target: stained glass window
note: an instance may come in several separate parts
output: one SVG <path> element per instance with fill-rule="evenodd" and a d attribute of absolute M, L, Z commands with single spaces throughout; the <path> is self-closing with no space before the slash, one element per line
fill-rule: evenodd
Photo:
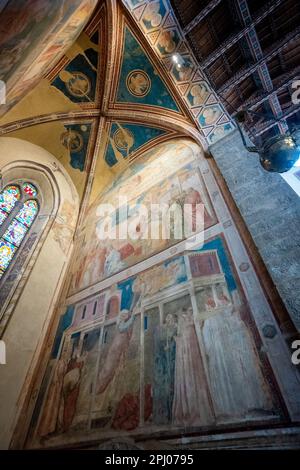
<path fill-rule="evenodd" d="M 7 214 L 3 211 L 0 209 L 0 224 L 1 226 L 6 219 L 7 217 Z"/>
<path fill-rule="evenodd" d="M 38 205 L 36 201 L 34 200 L 29 200 L 24 203 L 24 204 L 22 208 L 16 217 L 17 220 L 28 227 L 31 225 L 38 211 Z"/>
<path fill-rule="evenodd" d="M 35 219 L 39 210 L 38 200 L 32 199 L 38 196 L 37 189 L 31 183 L 25 182 L 19 187 L 15 185 L 7 186 L 0 194 L 0 280 L 9 266 L 13 258 L 27 234 Z"/>
<path fill-rule="evenodd" d="M 0 269 L 4 271 L 6 270 L 10 263 L 17 249 L 18 248 L 7 241 L 3 240 L 0 240 Z"/>
<path fill-rule="evenodd" d="M 10 213 L 21 196 L 20 189 L 16 186 L 11 185 L 11 186 L 6 187 L 2 193 L 0 195 L 0 209 L 2 214 L 5 213 L 9 214 Z M 3 222 L 4 218 L 2 221 Z"/>
<path fill-rule="evenodd" d="M 18 221 L 19 220 L 14 219 L 13 220 L 3 235 L 3 239 L 13 244 L 18 247 L 19 247 L 28 229 L 28 228 Z"/>
<path fill-rule="evenodd" d="M 22 185 L 23 189 L 23 190 L 28 196 L 32 197 L 36 197 L 37 195 L 37 191 L 35 187 L 31 184 L 27 182 Z"/>

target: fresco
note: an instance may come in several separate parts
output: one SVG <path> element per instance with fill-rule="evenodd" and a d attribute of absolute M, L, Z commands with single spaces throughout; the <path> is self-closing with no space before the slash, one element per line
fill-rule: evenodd
<path fill-rule="evenodd" d="M 185 82 L 189 82 L 193 73 L 194 71 L 195 73 L 195 65 L 191 58 L 187 57 L 188 58 L 184 58 L 184 63 L 182 64 L 175 64 L 172 69 L 172 74 L 175 79 L 177 83 Z"/>
<path fill-rule="evenodd" d="M 216 123 L 217 120 L 221 117 L 222 113 L 222 111 L 218 105 L 214 105 L 212 106 L 207 106 L 201 113 L 199 117 L 199 121 L 202 127 L 209 126 Z M 199 100 L 198 95 L 196 95 L 196 99 L 194 96 L 194 102 Z"/>
<path fill-rule="evenodd" d="M 226 123 L 228 124 L 221 125 L 216 128 L 215 129 L 214 131 L 209 134 L 209 140 L 211 143 L 215 143 L 217 141 L 221 138 L 225 136 L 229 131 L 233 129 L 233 125 L 230 123 Z"/>
<path fill-rule="evenodd" d="M 162 32 L 161 33 L 158 39 L 157 43 L 157 47 L 159 51 L 162 56 L 175 52 L 175 51 L 180 39 L 176 30 L 175 29 L 173 30 L 166 30 Z"/>
<path fill-rule="evenodd" d="M 163 107 L 174 111 L 179 112 L 178 106 L 142 48 L 129 29 L 125 26 L 124 37 L 124 50 L 117 93 L 116 98 L 116 102 L 122 102 L 158 106 Z"/>
<path fill-rule="evenodd" d="M 142 22 L 144 26 L 147 31 L 151 31 L 161 25 L 162 22 L 166 13 L 166 9 L 164 4 L 159 1 L 155 1 L 157 2 L 152 2 L 148 4 L 143 14 L 142 18 Z M 140 3 L 137 0 L 136 4 Z"/>
<path fill-rule="evenodd" d="M 63 443 L 80 436 L 81 432 L 125 433 L 142 429 L 145 433 L 157 430 L 170 432 L 174 428 L 213 427 L 213 429 L 228 423 L 238 424 L 280 420 L 283 414 L 277 394 L 274 378 L 268 365 L 258 353 L 261 344 L 251 318 L 251 312 L 240 287 L 224 238 L 220 235 L 208 241 L 201 249 L 181 254 L 106 289 L 88 299 L 68 307 L 60 322 L 46 376 L 47 384 L 42 387 L 31 431 L 31 439 L 35 446 L 51 444 L 52 440 Z"/>
<path fill-rule="evenodd" d="M 69 151 L 70 157 L 70 164 L 73 168 L 83 172 L 85 167 L 85 161 L 87 153 L 89 143 L 89 139 L 91 130 L 91 124 L 87 123 L 81 124 L 64 124 L 65 131 L 61 134 L 60 139 L 63 146 Z"/>
<path fill-rule="evenodd" d="M 2 114 L 18 101 L 28 90 L 33 88 L 51 65 L 60 58 L 63 53 L 72 43 L 83 28 L 96 5 L 96 0 L 63 0 L 42 0 L 37 2 L 33 0 L 27 0 L 20 3 L 9 1 L 1 17 L 0 36 L 0 46 L 1 50 L 0 57 L 0 79 L 7 83 L 8 100 L 6 106 L 1 106 L 0 114 Z"/>
<path fill-rule="evenodd" d="M 153 391 L 153 405 L 151 417 L 151 421 L 156 424 L 195 425 L 206 425 L 213 422 L 213 414 L 211 409 L 203 364 L 197 339 L 190 296 L 186 295 L 180 298 L 164 304 L 162 324 L 154 333 L 154 348 L 151 352 L 154 356 L 154 365 L 152 381 L 149 385 Z"/>
<path fill-rule="evenodd" d="M 174 13 L 171 2 L 167 0 L 154 0 L 150 2 L 146 0 L 121 0 L 128 10 L 150 46 L 156 55 L 159 62 L 173 81 L 178 93 L 189 107 L 194 116 L 195 122 L 209 145 L 215 142 L 234 129 L 235 125 L 214 92 L 203 73 L 200 67 L 196 65 L 194 55 Z M 172 57 L 176 53 L 180 58 L 180 64 L 174 64 Z M 195 108 L 201 106 L 198 113 Z M 200 116 L 199 111 L 203 111 Z"/>
<path fill-rule="evenodd" d="M 117 430 L 122 430 L 129 431 L 138 427 L 140 418 L 139 402 L 140 380 L 140 315 L 134 315 L 134 307 L 129 311 L 123 308 L 116 324 L 108 326 L 104 332 L 104 338 L 103 353 L 100 359 L 99 368 L 96 381 L 96 391 L 95 400 L 92 410 L 92 428 L 103 428 L 108 427 Z M 108 335 L 108 328 L 110 331 Z"/>
<path fill-rule="evenodd" d="M 58 242 L 60 246 L 63 253 L 67 254 L 73 237 L 76 220 L 76 212 L 73 204 L 69 201 L 65 200 L 62 207 L 61 216 L 55 219 L 52 229 L 53 231 L 54 240 Z"/>
<path fill-rule="evenodd" d="M 164 203 L 169 207 L 175 202 L 179 204 L 187 203 L 193 205 L 201 202 L 205 205 L 204 216 L 205 229 L 215 224 L 217 220 L 201 175 L 197 165 L 198 147 L 189 141 L 180 141 L 172 140 L 156 146 L 144 154 L 124 172 L 104 194 L 100 195 L 89 211 L 85 225 L 77 244 L 77 253 L 72 271 L 71 292 L 76 292 L 139 262 L 151 255 L 159 252 L 178 242 L 171 230 L 170 238 L 156 238 L 146 237 L 146 221 L 143 214 L 138 211 L 139 204 L 144 204 L 149 210 L 148 217 L 151 217 L 150 210 L 150 204 L 157 204 Z M 119 233 L 130 224 L 134 236 L 116 237 L 112 239 L 99 239 L 97 234 L 104 229 L 108 219 L 98 214 L 99 204 L 109 203 L 116 208 L 109 217 L 111 228 Z M 119 197 L 126 197 L 128 201 L 128 217 L 122 206 L 119 208 Z M 161 224 L 162 213 L 157 221 Z"/>
<path fill-rule="evenodd" d="M 73 102 L 78 103 L 85 103 L 94 102 L 96 97 L 97 79 L 99 44 L 98 46 L 99 37 L 99 33 L 97 32 L 90 38 L 84 33 L 81 35 L 68 53 L 69 57 L 72 50 L 72 56 L 75 56 L 64 69 L 60 71 L 57 77 L 52 81 L 52 85 L 58 89 Z"/>
<path fill-rule="evenodd" d="M 145 144 L 162 135 L 166 134 L 166 131 L 161 129 L 148 127 L 136 124 L 114 122 L 111 126 L 109 136 L 109 141 L 105 156 L 105 160 L 111 168 L 121 160 L 130 156 Z"/>
<path fill-rule="evenodd" d="M 205 102 L 210 95 L 210 92 L 208 86 L 206 82 L 200 82 L 199 84 L 195 85 L 192 86 L 189 93 L 188 93 L 187 97 L 189 101 L 192 106 L 199 106 L 204 105 Z"/>

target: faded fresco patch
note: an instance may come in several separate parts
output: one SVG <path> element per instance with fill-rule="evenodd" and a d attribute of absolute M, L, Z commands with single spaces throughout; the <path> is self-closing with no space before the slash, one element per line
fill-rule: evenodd
<path fill-rule="evenodd" d="M 204 203 L 204 227 L 207 228 L 215 224 L 217 220 L 200 172 L 197 165 L 197 161 L 199 148 L 189 141 L 180 141 L 172 140 L 165 143 L 160 144 L 140 157 L 137 162 L 132 165 L 114 182 L 113 186 L 98 198 L 90 210 L 83 230 L 77 244 L 77 253 L 72 271 L 71 289 L 72 293 L 87 287 L 131 266 L 154 254 L 159 252 L 178 242 L 171 234 L 170 239 L 162 239 L 144 238 L 142 229 L 144 225 L 143 214 L 137 212 L 138 205 L 143 204 L 148 208 L 152 204 L 164 203 L 170 206 L 175 202 L 193 204 Z M 130 223 L 135 229 L 135 239 L 114 239 L 100 240 L 97 236 L 97 230 L 101 230 L 103 219 L 96 213 L 100 204 L 110 203 L 117 208 L 120 196 L 127 196 L 129 218 L 122 221 L 122 210 L 118 209 L 112 215 L 112 224 L 116 223 L 118 229 L 122 229 L 122 224 Z"/>
<path fill-rule="evenodd" d="M 10 0 L 2 15 L 2 20 L 0 28 L 0 45 L 1 49 L 0 60 L 0 79 L 7 83 L 7 105 L 1 107 L 1 114 L 3 114 L 15 104 L 26 92 L 34 87 L 49 68 L 71 45 L 86 23 L 96 5 L 96 0 L 86 0 L 82 1 L 76 0 L 42 0 L 38 2 L 34 0 L 26 0 L 17 4 Z"/>
<path fill-rule="evenodd" d="M 251 312 L 239 287 L 223 237 L 218 236 L 206 243 L 202 249 L 180 255 L 110 287 L 88 299 L 68 308 L 60 323 L 51 359 L 49 363 L 48 384 L 42 391 L 35 414 L 35 423 L 31 430 L 31 438 L 35 445 L 67 441 L 88 432 L 96 431 L 111 436 L 143 429 L 145 433 L 157 430 L 163 432 L 178 428 L 211 427 L 215 429 L 225 423 L 278 422 L 282 413 L 268 368 L 258 353 L 259 343 L 251 318 Z"/>

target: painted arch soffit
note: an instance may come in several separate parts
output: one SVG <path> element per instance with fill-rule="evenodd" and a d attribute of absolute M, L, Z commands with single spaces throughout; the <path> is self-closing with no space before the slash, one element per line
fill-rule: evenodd
<path fill-rule="evenodd" d="M 104 85 L 105 82 L 104 77 L 106 65 L 107 51 L 107 14 L 105 1 L 100 6 L 96 11 L 86 28 L 51 71 L 47 74 L 46 78 L 50 83 L 52 89 L 64 96 L 72 107 L 77 106 L 77 109 L 87 110 L 101 107 Z"/>
<path fill-rule="evenodd" d="M 200 69 L 189 46 L 168 0 L 122 0 L 123 4 L 130 13 L 137 26 L 143 34 L 164 71 L 168 74 L 180 97 L 187 107 L 196 125 L 209 145 L 215 142 L 233 130 L 235 126 L 204 74 Z M 184 66 L 178 67 L 171 58 L 175 54 L 180 54 L 184 62 Z"/>
<path fill-rule="evenodd" d="M 26 93 L 34 88 L 53 65 L 71 45 L 83 29 L 97 4 L 97 0 L 69 0 L 62 2 L 58 0 L 43 0 L 38 2 L 33 0 L 25 0 L 21 2 L 5 1 L 5 7 L 1 13 L 1 35 L 0 44 L 2 52 L 0 60 L 0 78 L 6 85 L 6 103 L 1 105 L 0 116 L 4 114 L 22 99 Z"/>
<path fill-rule="evenodd" d="M 149 124 L 149 126 L 158 126 L 168 131 L 176 131 L 180 135 L 184 135 L 192 137 L 206 149 L 207 145 L 199 130 L 195 127 L 193 123 L 182 121 L 173 116 L 171 117 L 164 115 L 160 116 L 144 111 L 136 111 L 124 109 L 110 110 L 106 112 L 104 118 L 108 120 L 112 119 L 122 121 L 137 122 L 143 124 Z M 45 114 L 9 122 L 0 126 L 0 137 L 4 136 L 25 128 L 35 127 L 40 124 L 62 121 L 66 124 L 80 122 L 88 119 L 96 123 L 103 114 L 99 108 L 89 109 L 79 111 L 61 112 Z M 100 138 L 100 130 L 98 133 Z"/>
<path fill-rule="evenodd" d="M 181 132 L 185 133 L 185 129 L 195 124 L 184 108 L 177 96 L 177 91 L 150 48 L 127 13 L 120 6 L 120 2 L 113 0 L 101 3 L 84 31 L 59 61 L 45 77 L 44 84 L 46 88 L 43 101 L 45 111 L 39 115 L 25 112 L 23 107 L 1 123 L 0 135 L 5 135 L 23 128 L 54 121 L 89 119 L 97 121 L 101 117 L 121 119 L 125 111 L 129 120 L 142 120 L 152 126 L 157 117 L 157 125 L 164 125 L 168 128 L 178 124 Z M 30 99 L 36 98 L 36 104 L 41 101 L 40 89 L 35 96 L 31 94 Z M 199 128 L 197 140 L 203 144 L 202 134 Z M 47 99 L 51 101 L 51 105 L 47 107 Z"/>
<path fill-rule="evenodd" d="M 52 120 L 83 117 L 88 118 L 98 117 L 101 106 L 105 81 L 105 74 L 107 63 L 107 13 L 106 2 L 100 2 L 88 24 L 78 37 L 74 39 L 62 57 L 58 61 L 54 56 L 51 69 L 46 72 L 38 84 L 33 84 L 29 93 L 24 96 L 22 100 L 0 118 L 0 133 L 4 128 L 6 133 L 7 128 L 16 123 L 22 127 L 26 126 L 26 121 L 34 118 L 37 125 Z"/>
<path fill-rule="evenodd" d="M 142 154 L 160 143 L 170 139 L 170 138 L 179 136 L 178 131 L 168 130 L 165 127 L 151 126 L 147 124 L 131 121 L 114 120 L 110 121 L 107 121 L 103 134 L 105 138 L 106 144 L 104 152 L 104 159 L 107 165 L 115 170 L 118 168 L 123 168 L 128 165 Z"/>
<path fill-rule="evenodd" d="M 116 153 L 125 164 L 144 151 L 171 136 L 191 136 L 205 148 L 206 143 L 200 130 L 195 128 L 193 121 L 185 113 L 176 96 L 177 92 L 173 85 L 168 82 L 169 78 L 157 63 L 157 59 L 149 56 L 149 45 L 141 44 L 143 39 L 136 34 L 136 27 L 126 16 L 115 0 L 102 3 L 81 35 L 46 77 L 49 88 L 59 95 L 69 104 L 63 112 L 52 112 L 7 122 L 0 126 L 0 135 L 10 135 L 31 140 L 32 134 L 39 135 L 38 145 L 44 134 L 54 133 L 57 139 L 57 147 L 61 152 L 57 157 L 67 152 L 65 166 L 74 172 L 77 185 L 77 175 L 88 172 L 92 162 L 93 150 L 104 137 L 106 144 L 105 160 L 116 163 Z M 119 129 L 119 145 L 120 138 L 128 137 L 130 142 L 128 147 L 112 152 L 112 136 L 106 127 L 121 126 L 125 123 L 126 130 Z M 98 125 L 101 115 L 108 120 L 104 130 Z M 144 82 L 145 72 L 149 77 L 150 89 L 154 85 L 154 90 L 147 90 L 147 78 Z M 61 123 L 59 131 L 54 132 L 58 125 L 53 128 L 55 122 Z M 142 73 L 135 73 L 135 69 L 143 69 Z M 126 102 L 128 95 L 134 102 Z M 56 154 L 52 147 L 48 150 Z M 117 47 L 111 47 L 116 41 Z M 163 90 L 163 96 L 157 90 Z M 133 49 L 133 54 L 127 49 Z"/>
<path fill-rule="evenodd" d="M 107 4 L 108 55 L 105 80 L 105 88 L 102 105 L 102 110 L 105 115 L 112 112 L 126 110 L 134 113 L 143 111 L 151 115 L 174 118 L 190 124 L 194 124 L 185 105 L 178 96 L 177 92 L 168 75 L 163 68 L 129 14 L 123 7 L 120 0 L 110 0 Z"/>
<path fill-rule="evenodd" d="M 190 120 L 179 100 L 172 84 L 168 82 L 168 77 L 161 68 L 155 57 L 152 57 L 151 51 L 149 47 L 145 48 L 139 37 L 122 14 L 119 18 L 117 26 L 118 33 L 117 40 L 117 46 L 113 52 L 113 63 L 115 64 L 113 72 L 108 108 L 111 109 L 126 109 L 135 111 L 139 110 L 166 116 L 172 116 L 182 120 Z"/>
<path fill-rule="evenodd" d="M 140 43 L 132 29 L 125 22 L 124 14 L 119 7 L 118 2 L 112 1 L 103 2 L 84 31 L 62 58 L 47 75 L 44 80 L 47 85 L 47 94 L 43 97 L 51 99 L 51 105 L 48 110 L 47 104 L 43 100 L 45 112 L 39 115 L 24 113 L 24 108 L 20 109 L 9 118 L 3 121 L 0 127 L 0 135 L 10 134 L 24 128 L 50 122 L 89 119 L 96 121 L 101 117 L 122 119 L 124 113 L 128 115 L 128 120 L 140 120 L 151 125 L 162 125 L 166 124 L 166 128 L 176 128 L 175 124 L 181 122 L 181 133 L 186 128 L 194 125 L 193 121 L 186 115 L 176 98 L 176 91 L 166 83 L 168 77 L 163 78 L 164 72 L 155 66 Z M 149 90 L 145 73 L 135 73 L 134 69 L 143 67 L 146 62 L 149 77 Z M 138 56 L 132 62 L 129 49 L 133 45 Z M 36 101 L 40 101 L 40 91 L 36 92 Z M 120 73 L 127 77 L 121 83 Z M 133 102 L 127 102 L 126 96 L 132 98 Z M 52 101 L 53 96 L 57 97 L 57 102 Z M 122 28 L 117 28 L 120 22 Z M 120 55 L 115 57 L 118 50 Z M 117 43 L 118 47 L 111 47 Z M 198 140 L 201 141 L 200 134 Z"/>

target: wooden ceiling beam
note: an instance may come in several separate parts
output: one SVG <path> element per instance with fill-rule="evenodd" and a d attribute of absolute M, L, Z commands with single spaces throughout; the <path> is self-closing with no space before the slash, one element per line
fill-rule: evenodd
<path fill-rule="evenodd" d="M 276 125 L 277 125 L 281 122 L 271 121 L 271 120 L 267 122 L 265 122 L 265 121 L 259 125 L 254 126 L 254 133 L 255 137 L 256 137 L 264 133 Z M 281 118 L 285 120 L 297 112 L 300 111 L 300 106 L 291 105 L 291 106 L 287 108 L 287 109 L 283 114 Z"/>
<path fill-rule="evenodd" d="M 209 13 L 218 6 L 218 4 L 223 0 L 211 0 L 209 4 L 202 10 L 199 13 L 188 25 L 184 27 L 183 31 L 184 35 L 186 35 L 192 31 Z"/>
<path fill-rule="evenodd" d="M 291 71 L 282 75 L 278 81 L 277 79 L 277 84 L 271 92 L 268 92 L 264 90 L 260 92 L 255 93 L 238 108 L 238 111 L 241 111 L 243 109 L 247 109 L 254 110 L 265 101 L 274 93 L 278 94 L 278 93 L 291 85 L 294 80 L 299 79 L 300 75 L 300 66 L 298 66 Z"/>
<path fill-rule="evenodd" d="M 232 78 L 225 82 L 222 86 L 217 89 L 217 93 L 222 94 L 229 91 L 242 81 L 252 74 L 265 62 L 275 56 L 283 49 L 289 44 L 295 40 L 300 37 L 300 25 L 294 31 L 290 32 L 282 39 L 276 42 L 272 47 L 265 51 L 262 59 L 248 66 L 244 67 L 235 74 Z"/>
<path fill-rule="evenodd" d="M 250 49 L 252 57 L 256 62 L 263 58 L 263 52 L 261 46 L 255 27 L 251 28 L 251 32 L 246 35 L 246 39 Z M 268 64 L 264 61 L 257 69 L 258 74 L 263 87 L 267 92 L 271 92 L 274 89 L 268 66 Z M 252 22 L 252 19 L 250 11 L 247 0 L 236 0 L 236 5 L 239 13 L 245 26 Z M 283 113 L 280 102 L 276 93 L 270 93 L 268 97 L 269 105 L 275 118 L 281 118 Z M 279 127 L 281 133 L 284 133 L 289 129 L 287 124 L 284 120 L 280 122 Z"/>
<path fill-rule="evenodd" d="M 284 0 L 277 0 L 268 2 L 252 19 L 252 22 L 248 25 L 231 36 L 226 40 L 216 49 L 203 61 L 200 64 L 201 68 L 205 69 L 229 49 L 237 42 L 247 34 L 250 33 L 254 26 L 258 24 L 265 18 L 271 14 Z"/>

